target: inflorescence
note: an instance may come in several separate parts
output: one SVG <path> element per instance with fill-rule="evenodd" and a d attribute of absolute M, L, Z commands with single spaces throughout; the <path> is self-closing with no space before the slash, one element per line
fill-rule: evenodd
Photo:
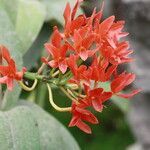
<path fill-rule="evenodd" d="M 93 108 L 95 111 L 102 112 L 104 107 L 104 103 L 110 99 L 114 95 L 126 98 L 130 98 L 139 92 L 139 89 L 134 90 L 130 93 L 125 93 L 121 91 L 135 80 L 135 74 L 129 73 L 125 70 L 119 74 L 119 66 L 125 63 L 129 63 L 134 60 L 128 56 L 134 51 L 130 50 L 128 41 L 122 40 L 120 41 L 121 38 L 126 36 L 129 34 L 122 31 L 125 23 L 124 21 L 119 21 L 115 22 L 115 16 L 111 16 L 103 21 L 101 21 L 103 8 L 97 13 L 95 8 L 90 18 L 82 14 L 76 17 L 76 13 L 82 0 L 77 0 L 72 10 L 68 2 L 63 13 L 65 22 L 64 29 L 61 33 L 56 26 L 55 26 L 49 42 L 44 45 L 47 52 L 47 57 L 42 57 L 42 61 L 43 63 L 36 73 L 27 72 L 25 68 L 20 72 L 17 71 L 15 61 L 11 57 L 6 47 L 1 45 L 0 48 L 0 59 L 9 65 L 0 65 L 0 83 L 6 84 L 9 90 L 12 90 L 13 86 L 13 80 L 18 80 L 22 88 L 28 91 L 34 90 L 38 82 L 41 81 L 47 85 L 49 93 L 49 100 L 52 106 L 57 110 L 61 112 L 69 112 L 72 114 L 72 118 L 69 124 L 69 127 L 75 126 L 87 133 L 91 133 L 91 128 L 85 122 L 93 124 L 98 124 L 98 119 L 91 112 L 88 108 Z M 59 88 L 73 103 L 70 107 L 61 108 L 54 103 L 52 93 L 51 86 L 52 84 Z M 29 87 L 24 83 L 24 79 L 34 80 L 33 86 Z M 105 89 L 103 86 L 106 82 L 109 88 Z"/>

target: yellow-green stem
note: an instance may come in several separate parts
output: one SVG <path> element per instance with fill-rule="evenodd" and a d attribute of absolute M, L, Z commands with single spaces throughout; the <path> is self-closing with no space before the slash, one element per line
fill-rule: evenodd
<path fill-rule="evenodd" d="M 67 89 L 67 91 L 75 100 L 76 98 L 76 97 L 70 89 Z"/>
<path fill-rule="evenodd" d="M 87 96 L 85 95 L 77 93 L 79 92 L 74 91 L 74 92 L 78 97 L 85 98 Z"/>
<path fill-rule="evenodd" d="M 30 91 L 34 90 L 38 82 L 37 78 L 36 80 L 35 78 L 33 85 L 30 87 L 26 86 L 23 82 L 24 81 L 19 81 L 19 84 L 22 88 L 23 89 L 26 91 Z"/>
<path fill-rule="evenodd" d="M 54 77 L 58 75 L 59 74 L 59 70 L 56 71 L 56 72 L 52 74 L 52 77 Z"/>
<path fill-rule="evenodd" d="M 43 71 L 46 66 L 45 62 L 44 64 L 43 62 L 40 68 L 39 68 L 37 72 L 38 74 L 42 74 Z M 48 62 L 51 56 L 50 55 L 46 58 L 46 59 Z"/>
<path fill-rule="evenodd" d="M 78 103 L 78 101 L 71 96 L 64 88 L 64 87 L 61 86 L 60 88 L 63 93 L 70 99 L 76 103 Z"/>
<path fill-rule="evenodd" d="M 68 107 L 62 108 L 58 106 L 54 103 L 53 98 L 52 91 L 50 86 L 47 82 L 47 86 L 49 94 L 49 101 L 53 108 L 60 112 L 70 112 L 71 111 L 71 107 Z"/>

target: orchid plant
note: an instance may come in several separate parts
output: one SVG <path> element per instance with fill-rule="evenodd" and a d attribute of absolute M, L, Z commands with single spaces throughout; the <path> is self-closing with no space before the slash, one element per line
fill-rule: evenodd
<path fill-rule="evenodd" d="M 103 6 L 98 13 L 95 8 L 91 16 L 87 17 L 83 14 L 76 16 L 77 11 L 82 1 L 83 0 L 77 0 L 72 10 L 68 2 L 63 14 L 65 23 L 63 31 L 59 31 L 57 26 L 54 27 L 52 35 L 49 41 L 44 44 L 47 54 L 47 56 L 41 58 L 42 64 L 39 68 L 36 73 L 30 72 L 24 67 L 22 71 L 18 71 L 14 60 L 10 55 L 9 50 L 3 45 L 0 46 L 0 84 L 6 84 L 8 89 L 11 91 L 14 86 L 13 82 L 17 81 L 22 88 L 27 91 L 31 91 L 35 89 L 39 81 L 47 86 L 49 93 L 49 101 L 53 108 L 61 112 L 68 112 L 72 114 L 72 117 L 68 127 L 76 126 L 83 131 L 89 134 L 92 132 L 90 126 L 85 123 L 87 122 L 93 124 L 98 124 L 99 122 L 95 115 L 91 112 L 89 108 L 93 108 L 96 112 L 102 112 L 105 107 L 105 102 L 109 100 L 114 95 L 125 98 L 130 98 L 141 91 L 137 88 L 129 93 L 124 93 L 123 90 L 134 81 L 136 77 L 134 73 L 128 73 L 125 69 L 123 72 L 119 72 L 119 68 L 122 64 L 131 62 L 134 60 L 129 55 L 134 51 L 130 49 L 129 41 L 123 40 L 119 40 L 129 34 L 121 30 L 124 28 L 125 21 L 115 21 L 115 16 L 111 16 L 103 21 L 102 22 Z M 59 88 L 72 102 L 71 106 L 61 108 L 53 101 L 52 86 Z M 30 88 L 26 83 L 27 80 L 33 80 L 34 82 Z M 104 82 L 109 84 L 109 90 L 103 87 Z"/>

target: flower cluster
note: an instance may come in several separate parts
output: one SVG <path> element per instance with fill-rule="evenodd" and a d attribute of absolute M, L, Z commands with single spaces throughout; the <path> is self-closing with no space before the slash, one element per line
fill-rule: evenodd
<path fill-rule="evenodd" d="M 128 63 L 134 60 L 128 56 L 134 51 L 129 49 L 129 43 L 120 39 L 128 35 L 128 33 L 122 31 L 125 21 L 119 21 L 115 22 L 115 16 L 112 16 L 102 21 L 102 9 L 97 13 L 95 9 L 90 17 L 87 17 L 83 14 L 76 17 L 76 13 L 82 0 L 78 0 L 72 10 L 68 2 L 64 11 L 65 26 L 64 24 L 64 32 L 60 32 L 56 26 L 54 29 L 50 42 L 45 44 L 45 48 L 51 57 L 51 59 L 42 58 L 42 61 L 47 64 L 51 67 L 60 70 L 62 74 L 67 78 L 67 74 L 70 77 L 66 83 L 71 83 L 78 88 L 74 88 L 67 89 L 73 100 L 71 110 L 72 118 L 69 125 L 71 127 L 76 126 L 82 130 L 87 133 L 91 133 L 91 128 L 84 122 L 88 122 L 93 124 L 97 124 L 98 122 L 97 118 L 87 109 L 91 107 L 96 111 L 102 112 L 104 106 L 104 102 L 108 101 L 113 95 L 116 95 L 125 98 L 129 98 L 138 93 L 140 90 L 133 90 L 130 94 L 126 94 L 120 93 L 125 87 L 132 83 L 135 79 L 135 74 L 126 72 L 118 73 L 118 66 L 124 63 Z M 110 85 L 110 91 L 106 91 L 100 84 L 105 82 L 108 82 Z"/>
<path fill-rule="evenodd" d="M 18 72 L 16 66 L 15 61 L 11 58 L 8 50 L 5 46 L 1 45 L 0 46 L 0 63 L 1 61 L 0 70 L 0 76 L 3 76 L 1 77 L 0 78 L 0 84 L 6 84 L 9 90 L 12 90 L 13 86 L 13 81 L 15 80 L 19 81 L 22 80 L 23 76 L 24 72 L 25 74 L 26 68 L 23 68 L 21 72 Z M 1 64 L 5 61 L 5 63 L 7 63 L 6 67 L 4 64 Z"/>
<path fill-rule="evenodd" d="M 98 119 L 92 113 L 89 108 L 93 108 L 96 112 L 102 112 L 104 107 L 104 103 L 110 99 L 114 95 L 125 98 L 130 98 L 139 92 L 139 88 L 129 93 L 121 92 L 135 80 L 135 74 L 126 72 L 126 70 L 120 73 L 118 68 L 122 64 L 132 62 L 134 60 L 128 56 L 134 51 L 129 49 L 129 43 L 120 39 L 128 35 L 128 33 L 122 31 L 125 21 L 119 21 L 115 22 L 115 17 L 112 16 L 102 21 L 102 12 L 103 8 L 97 13 L 95 8 L 90 18 L 82 14 L 76 17 L 76 14 L 82 0 L 77 0 L 72 10 L 68 2 L 63 14 L 65 22 L 64 28 L 61 33 L 55 25 L 50 41 L 44 45 L 48 54 L 47 58 L 42 57 L 42 66 L 38 69 L 37 73 L 26 72 L 25 68 L 20 72 L 17 71 L 15 61 L 11 57 L 6 47 L 0 45 L 0 83 L 6 84 L 9 90 L 12 90 L 14 80 L 19 81 L 20 85 L 27 91 L 33 90 L 36 86 L 39 80 L 47 84 L 49 95 L 49 101 L 54 108 L 59 111 L 68 111 L 72 114 L 72 118 L 69 124 L 69 128 L 75 126 L 87 133 L 91 133 L 91 127 L 85 123 L 98 124 Z M 53 100 L 51 88 L 50 84 L 53 84 L 62 90 L 62 92 L 72 100 L 71 107 L 61 108 L 56 105 Z M 23 78 L 34 80 L 32 87 L 27 87 L 22 80 Z M 107 89 L 103 85 L 109 85 Z M 44 70 L 48 68 L 45 72 Z"/>

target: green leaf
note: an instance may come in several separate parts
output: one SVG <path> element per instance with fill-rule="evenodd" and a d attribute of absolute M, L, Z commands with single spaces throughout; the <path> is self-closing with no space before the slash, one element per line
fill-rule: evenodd
<path fill-rule="evenodd" d="M 79 150 L 78 144 L 76 142 L 69 132 L 65 129 L 63 125 L 60 123 L 53 117 L 36 105 L 25 101 L 21 101 L 19 105 L 16 107 L 8 111 L 4 112 L 0 112 L 0 149 L 3 150 L 11 149 L 14 150 L 60 150 L 58 149 L 67 150 Z"/>
<path fill-rule="evenodd" d="M 25 49 L 28 49 L 34 41 L 36 38 L 43 24 L 45 17 L 45 10 L 43 5 L 37 1 L 33 0 L 28 1 L 26 0 L 19 0 L 19 5 L 18 9 L 16 22 L 15 25 L 15 29 L 21 40 L 23 44 L 23 47 L 25 47 Z"/>
<path fill-rule="evenodd" d="M 10 19 L 3 5 L 0 0 L 0 44 L 6 45 L 10 51 L 10 52 L 12 56 L 15 60 L 19 68 L 21 69 L 22 65 L 22 55 L 20 50 L 22 49 L 22 44 L 14 28 L 13 24 Z"/>
<path fill-rule="evenodd" d="M 68 1 L 71 5 L 72 6 L 74 5 L 76 1 L 70 0 L 38 0 L 41 1 L 45 6 L 47 15 L 46 13 L 46 21 L 53 20 L 51 19 L 56 19 L 58 21 L 63 24 L 64 23 L 63 14 L 65 7 Z M 80 14 L 82 12 L 80 8 L 78 12 Z"/>
<path fill-rule="evenodd" d="M 0 0 L 0 44 L 5 45 L 9 49 L 12 56 L 15 60 L 18 69 L 20 70 L 21 68 L 23 63 L 22 58 L 25 53 L 31 45 L 35 39 L 40 30 L 45 18 L 45 10 L 43 6 L 40 2 L 33 0 L 28 1 L 26 0 L 14 0 L 8 1 L 4 0 Z M 13 106 L 16 102 L 18 98 L 21 91 L 21 90 L 17 85 L 12 92 L 6 91 L 6 93 L 3 100 L 2 109 L 7 108 Z"/>
<path fill-rule="evenodd" d="M 18 36 L 21 42 L 21 49 L 18 51 L 21 51 L 22 55 L 25 53 L 32 44 L 37 36 L 43 24 L 45 17 L 45 9 L 43 5 L 39 2 L 34 0 L 27 1 L 29 0 L 10 0 L 12 1 L 1 0 L 0 3 L 1 5 L 2 3 L 3 8 L 7 14 L 9 20 L 13 26 L 13 30 Z M 8 32 L 6 31 L 4 30 L 4 32 Z"/>
<path fill-rule="evenodd" d="M 27 107 L 25 107 L 21 106 L 13 109 L 7 112 L 0 112 L 0 144 L 1 150 L 11 150 L 9 149 L 16 150 L 40 150 L 40 143 L 38 127 L 36 126 L 37 122 L 36 119 L 33 118 L 31 110 Z"/>

